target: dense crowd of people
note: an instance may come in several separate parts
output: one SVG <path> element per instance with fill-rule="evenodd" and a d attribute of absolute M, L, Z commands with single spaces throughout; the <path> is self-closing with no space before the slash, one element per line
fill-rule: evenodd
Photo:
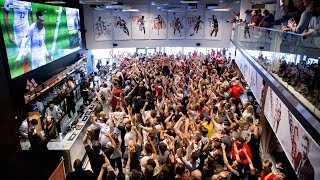
<path fill-rule="evenodd" d="M 292 86 L 294 90 L 298 92 L 313 105 L 315 108 L 320 109 L 320 100 L 318 96 L 319 92 L 319 87 L 320 85 L 318 81 L 320 72 L 319 60 L 312 60 L 300 61 L 299 63 L 289 62 L 284 56 L 279 58 L 275 60 L 276 62 L 271 63 L 269 57 L 264 56 L 262 51 L 256 58 L 258 63 L 264 67 L 265 69 L 270 70 L 270 73 L 275 73 L 279 77 L 285 82 Z"/>
<path fill-rule="evenodd" d="M 83 141 L 84 147 L 89 158 L 92 171 L 85 171 L 79 167 L 78 159 L 74 165 L 75 171 L 69 173 L 67 179 L 108 179 L 148 180 L 153 179 L 191 179 L 195 180 L 216 179 L 255 179 L 268 180 L 285 178 L 283 174 L 272 173 L 272 164 L 270 160 L 261 160 L 259 148 L 260 141 L 259 130 L 259 122 L 252 104 L 241 101 L 241 94 L 247 91 L 241 84 L 241 78 L 234 61 L 218 52 L 214 57 L 194 58 L 186 60 L 184 56 L 175 58 L 160 54 L 142 60 L 138 58 L 126 59 L 122 61 L 118 70 L 108 82 L 102 73 L 98 81 L 93 82 L 92 94 L 99 103 L 95 111 L 91 116 L 91 124 L 87 129 Z M 95 78 L 89 78 L 90 82 Z"/>
<path fill-rule="evenodd" d="M 250 38 L 250 27 L 256 27 L 273 28 L 277 25 L 280 25 L 283 31 L 290 31 L 294 33 L 301 34 L 305 37 L 310 36 L 317 37 L 319 36 L 320 14 L 320 2 L 316 0 L 298 0 L 294 1 L 290 0 L 288 4 L 281 0 L 280 11 L 280 17 L 276 19 L 274 15 L 266 9 L 263 12 L 261 9 L 251 10 L 246 10 L 244 19 L 240 19 L 237 23 L 239 25 L 244 25 L 244 38 Z"/>

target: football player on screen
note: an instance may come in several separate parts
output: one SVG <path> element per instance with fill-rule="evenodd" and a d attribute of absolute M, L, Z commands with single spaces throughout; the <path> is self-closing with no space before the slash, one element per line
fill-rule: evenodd
<path fill-rule="evenodd" d="M 33 23 L 32 7 L 30 2 L 28 2 L 17 0 L 6 0 L 4 4 L 4 22 L 9 41 L 15 44 L 19 53 L 16 59 L 16 62 L 15 69 L 19 66 L 22 56 L 26 63 L 27 61 L 28 63 L 28 53 L 20 50 L 21 46 L 23 40 L 26 35 L 29 25 L 28 17 L 29 15 L 32 23 Z M 9 13 L 12 12 L 14 17 L 13 18 L 13 36 L 9 29 Z M 28 68 L 25 68 L 25 71 L 28 71 Z"/>
<path fill-rule="evenodd" d="M 45 41 L 45 34 L 46 36 L 44 25 L 44 17 L 42 11 L 37 11 L 36 16 L 38 21 L 32 24 L 31 24 L 28 30 L 26 37 L 24 41 L 22 41 L 26 43 L 21 47 L 26 47 L 25 45 L 29 42 L 31 42 L 31 46 L 32 64 L 32 69 L 33 69 L 37 68 L 46 64 L 46 57 L 48 57 L 50 63 L 53 59 L 53 58 L 49 53 L 46 46 Z"/>

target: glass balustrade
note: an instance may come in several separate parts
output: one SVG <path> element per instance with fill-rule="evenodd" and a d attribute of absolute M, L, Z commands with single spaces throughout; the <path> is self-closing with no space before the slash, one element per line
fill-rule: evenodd
<path fill-rule="evenodd" d="M 240 25 L 235 27 L 234 33 L 232 39 L 235 41 L 263 67 L 278 81 L 285 87 L 320 120 L 320 68 L 319 64 L 320 54 L 320 37 L 313 34 L 307 36 L 290 32 L 283 32 L 279 27 L 271 28 L 251 27 L 248 29 Z"/>

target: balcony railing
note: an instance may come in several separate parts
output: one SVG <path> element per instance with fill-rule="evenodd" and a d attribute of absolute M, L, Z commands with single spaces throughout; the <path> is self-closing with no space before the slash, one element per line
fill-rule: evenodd
<path fill-rule="evenodd" d="M 317 119 L 320 120 L 320 67 L 319 63 L 320 53 L 320 37 L 312 36 L 305 36 L 289 32 L 284 32 L 280 29 L 253 27 L 246 30 L 244 26 L 236 26 L 232 39 L 235 41 L 263 67 L 279 82 L 291 92 L 310 112 L 314 114 Z"/>

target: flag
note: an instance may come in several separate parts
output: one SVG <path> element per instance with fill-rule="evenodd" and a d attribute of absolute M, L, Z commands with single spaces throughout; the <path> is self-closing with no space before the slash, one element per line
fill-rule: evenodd
<path fill-rule="evenodd" d="M 30 90 L 31 86 L 30 88 L 30 84 L 29 80 L 27 80 L 26 89 L 29 90 Z"/>
<path fill-rule="evenodd" d="M 32 80 L 30 82 L 30 91 L 33 91 L 37 86 L 38 85 L 32 77 Z"/>

